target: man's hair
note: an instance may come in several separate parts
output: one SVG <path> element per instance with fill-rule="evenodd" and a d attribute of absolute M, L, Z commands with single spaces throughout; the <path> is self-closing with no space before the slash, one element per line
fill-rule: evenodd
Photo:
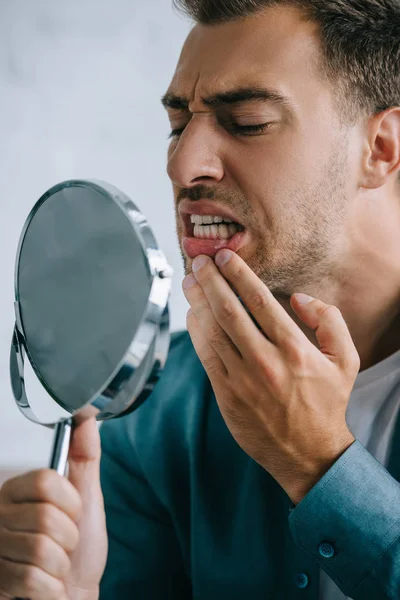
<path fill-rule="evenodd" d="M 236 20 L 262 11 L 270 7 L 285 6 L 296 7 L 302 10 L 306 19 L 319 24 L 321 48 L 318 67 L 321 73 L 331 84 L 339 101 L 337 107 L 338 112 L 346 122 L 351 123 L 363 116 L 367 117 L 395 106 L 400 106 L 400 0 L 173 0 L 173 5 L 199 24 L 212 25 Z"/>

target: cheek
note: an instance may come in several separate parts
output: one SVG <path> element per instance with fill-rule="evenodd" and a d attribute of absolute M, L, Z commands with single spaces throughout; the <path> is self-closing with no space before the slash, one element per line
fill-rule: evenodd
<path fill-rule="evenodd" d="M 265 214 L 267 219 L 273 220 L 291 212 L 302 191 L 313 188 L 313 182 L 317 182 L 326 160 L 323 150 L 316 154 L 314 145 L 308 146 L 297 136 L 283 133 L 270 138 L 268 142 L 261 147 L 248 150 L 236 164 L 237 181 L 255 214 L 260 210 Z"/>
<path fill-rule="evenodd" d="M 289 187 L 288 183 L 294 183 L 292 172 L 288 165 L 275 153 L 272 148 L 256 152 L 246 153 L 245 159 L 237 163 L 236 182 L 247 201 L 253 222 L 253 227 L 257 230 L 263 229 L 276 219 L 273 215 L 279 215 L 284 209 Z"/>

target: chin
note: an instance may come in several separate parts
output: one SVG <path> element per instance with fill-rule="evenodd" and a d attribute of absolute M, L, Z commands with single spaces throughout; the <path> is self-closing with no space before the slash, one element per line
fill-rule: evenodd
<path fill-rule="evenodd" d="M 189 257 L 184 256 L 184 270 L 185 276 L 186 276 L 192 272 L 192 269 L 193 259 L 187 258 Z"/>

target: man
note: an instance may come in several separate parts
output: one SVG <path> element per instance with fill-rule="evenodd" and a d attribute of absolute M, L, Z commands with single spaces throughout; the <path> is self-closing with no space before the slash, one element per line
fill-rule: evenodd
<path fill-rule="evenodd" d="M 400 4 L 396 1 L 364 0 L 280 2 L 233 0 L 226 2 L 183 0 L 179 3 L 197 22 L 186 41 L 174 77 L 163 100 L 172 128 L 167 170 L 173 184 L 178 235 L 187 276 L 182 287 L 191 306 L 187 321 L 189 333 L 175 336 L 166 373 L 149 402 L 129 418 L 104 425 L 102 476 L 110 545 L 101 598 L 276 598 L 400 598 L 400 487 L 397 481 L 400 441 L 389 453 L 400 401 L 400 188 L 398 178 L 400 159 Z M 302 306 L 292 293 L 306 292 L 317 300 Z M 240 224 L 228 230 L 229 240 L 222 219 Z M 248 309 L 258 327 L 246 312 L 236 295 Z"/>
<path fill-rule="evenodd" d="M 229 600 L 343 599 L 370 600 L 400 598 L 400 422 L 397 417 L 400 400 L 400 67 L 400 6 L 398 0 L 207 0 L 182 0 L 178 3 L 196 22 L 183 48 L 176 71 L 163 99 L 172 127 L 167 169 L 173 184 L 178 236 L 187 276 L 182 284 L 189 303 L 188 331 L 173 335 L 167 366 L 155 391 L 135 413 L 102 425 L 101 481 L 107 521 L 108 558 L 100 586 L 100 600 L 174 599 Z M 106 556 L 102 500 L 98 484 L 96 427 L 88 423 L 75 430 L 70 459 L 70 480 L 80 494 L 84 517 L 79 518 L 78 499 L 67 486 L 36 486 L 29 499 L 57 505 L 79 524 L 80 544 L 64 568 L 52 566 L 54 576 L 65 577 L 68 599 L 96 599 Z M 16 504 L 28 495 L 33 476 L 8 485 L 3 492 L 3 514 L 14 515 L 7 526 L 17 529 Z M 16 567 L 8 563 L 8 591 L 48 590 L 54 582 L 29 572 L 37 587 L 19 586 Z M 9 558 L 34 563 L 21 549 Z"/>

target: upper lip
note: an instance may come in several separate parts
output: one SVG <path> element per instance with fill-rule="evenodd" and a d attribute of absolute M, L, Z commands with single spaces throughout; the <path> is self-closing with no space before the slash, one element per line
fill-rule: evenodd
<path fill-rule="evenodd" d="M 191 222 L 191 215 L 216 216 L 231 220 L 243 226 L 244 227 L 233 213 L 224 207 L 220 207 L 212 202 L 207 200 L 200 200 L 192 201 L 182 200 L 179 206 L 179 213 L 185 227 L 185 235 L 192 235 L 194 226 Z"/>

